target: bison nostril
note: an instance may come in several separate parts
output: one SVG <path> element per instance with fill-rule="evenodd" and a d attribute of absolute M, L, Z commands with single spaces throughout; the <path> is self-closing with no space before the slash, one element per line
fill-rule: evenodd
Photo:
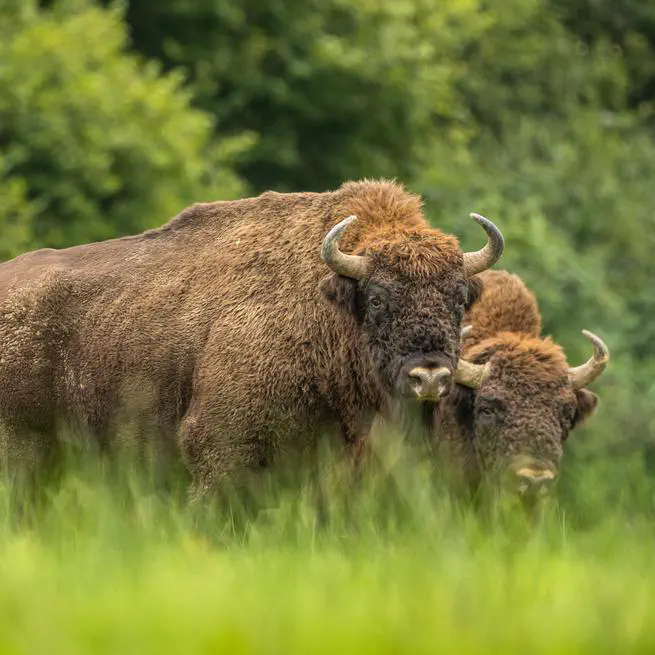
<path fill-rule="evenodd" d="M 518 482 L 519 491 L 523 493 L 544 493 L 547 489 L 554 481 L 556 476 L 555 472 L 549 469 L 536 469 L 529 467 L 525 467 L 516 471 Z"/>
<path fill-rule="evenodd" d="M 448 368 L 444 367 L 435 368 L 419 367 L 415 367 L 408 373 L 410 384 L 419 399 L 430 400 L 436 400 L 448 392 L 452 378 L 452 374 Z"/>

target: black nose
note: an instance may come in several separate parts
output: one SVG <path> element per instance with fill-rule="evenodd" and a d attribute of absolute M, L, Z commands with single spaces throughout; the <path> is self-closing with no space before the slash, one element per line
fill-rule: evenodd
<path fill-rule="evenodd" d="M 418 366 L 411 369 L 408 374 L 410 385 L 419 400 L 436 400 L 447 394 L 451 387 L 452 383 L 452 373 L 447 367 L 430 367 Z"/>

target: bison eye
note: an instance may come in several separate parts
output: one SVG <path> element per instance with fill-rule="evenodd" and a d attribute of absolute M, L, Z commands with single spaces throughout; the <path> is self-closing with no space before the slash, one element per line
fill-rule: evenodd
<path fill-rule="evenodd" d="M 388 298 L 388 292 L 382 287 L 378 285 L 373 285 L 368 289 L 367 300 L 368 306 L 375 311 L 379 310 L 387 304 Z"/>
<path fill-rule="evenodd" d="M 478 420 L 484 423 L 492 424 L 499 423 L 503 421 L 505 413 L 505 409 L 502 402 L 498 400 L 495 400 L 490 402 L 488 401 L 478 407 L 476 415 Z"/>

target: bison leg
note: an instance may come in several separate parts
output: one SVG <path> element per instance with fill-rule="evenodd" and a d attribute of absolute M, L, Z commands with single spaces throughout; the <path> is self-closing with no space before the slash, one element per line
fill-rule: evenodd
<path fill-rule="evenodd" d="M 25 428 L 17 429 L 13 427 L 3 426 L 0 435 L 0 460 L 2 467 L 2 478 L 9 488 L 12 505 L 20 516 L 41 500 L 48 483 L 56 476 L 60 450 L 58 443 L 52 434 Z"/>
<path fill-rule="evenodd" d="M 265 449 L 262 440 L 255 435 L 217 428 L 220 424 L 211 413 L 201 409 L 196 411 L 192 408 L 183 421 L 179 438 L 179 444 L 184 462 L 192 477 L 191 485 L 189 491 L 190 501 L 194 504 L 210 497 L 218 498 L 250 508 L 249 497 L 253 490 L 249 485 L 253 479 L 252 473 L 262 469 L 265 463 Z"/>

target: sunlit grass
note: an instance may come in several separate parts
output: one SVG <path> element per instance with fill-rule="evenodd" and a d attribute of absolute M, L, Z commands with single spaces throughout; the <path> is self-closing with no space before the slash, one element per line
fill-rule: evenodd
<path fill-rule="evenodd" d="M 629 516 L 620 506 L 608 507 L 600 520 L 582 520 L 597 503 L 592 494 L 585 507 L 580 490 L 571 500 L 549 505 L 539 517 L 525 516 L 514 503 L 497 501 L 476 508 L 448 494 L 419 462 L 407 460 L 361 482 L 358 493 L 337 484 L 326 489 L 327 512 L 319 521 L 307 486 L 278 495 L 273 508 L 246 525 L 223 508 L 207 506 L 193 512 L 186 507 L 183 493 L 164 493 L 129 465 L 116 469 L 92 460 L 72 465 L 61 480 L 49 489 L 41 506 L 18 516 L 12 507 L 6 486 L 0 493 L 0 653 L 334 653 L 649 652 L 655 645 L 655 560 L 652 555 L 655 530 L 646 511 L 636 507 Z"/>

